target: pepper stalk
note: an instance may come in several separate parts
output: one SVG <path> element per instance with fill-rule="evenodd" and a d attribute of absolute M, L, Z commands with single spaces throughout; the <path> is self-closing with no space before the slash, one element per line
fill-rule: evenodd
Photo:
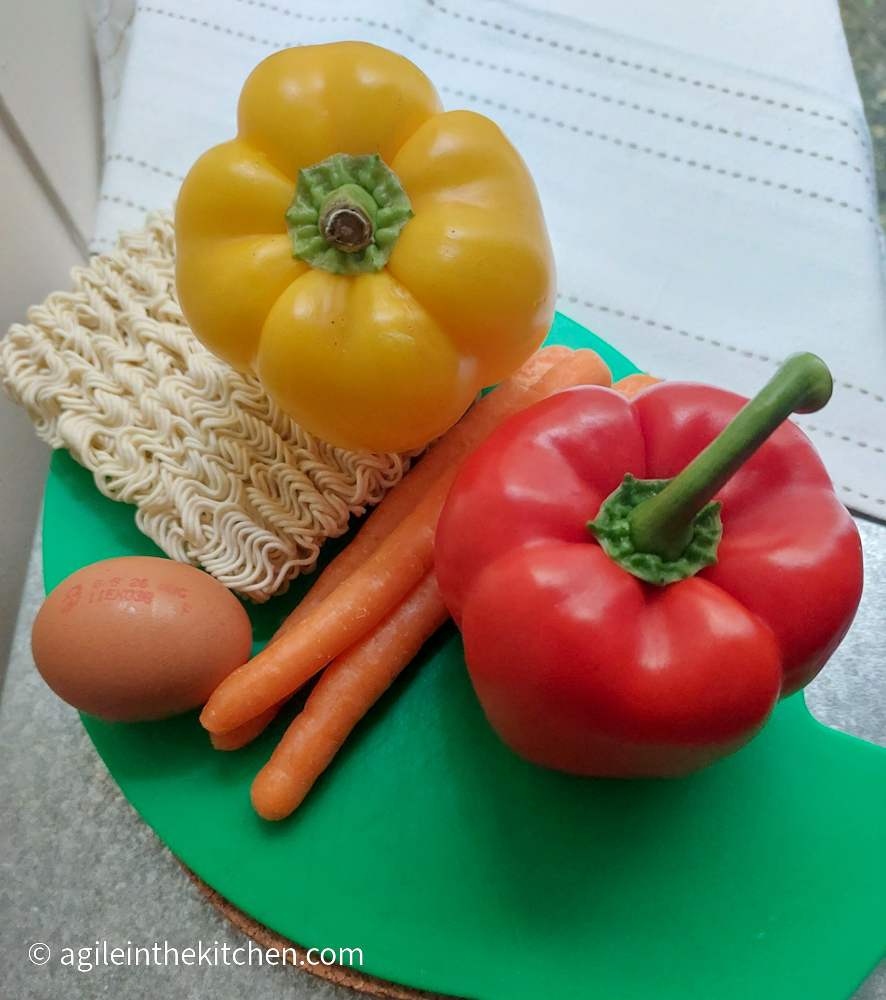
<path fill-rule="evenodd" d="M 831 374 L 822 360 L 808 352 L 790 356 L 761 391 L 747 403 L 717 437 L 673 479 L 638 480 L 629 475 L 603 503 L 597 518 L 587 525 L 609 556 L 624 568 L 646 582 L 662 585 L 689 577 L 716 561 L 716 550 L 722 534 L 719 504 L 711 499 L 792 412 L 816 412 L 829 402 L 833 386 Z"/>
<path fill-rule="evenodd" d="M 377 273 L 385 266 L 403 227 L 413 215 L 408 197 L 399 179 L 377 154 L 358 156 L 339 153 L 300 171 L 292 201 L 285 215 L 293 256 L 314 268 L 337 274 Z"/>

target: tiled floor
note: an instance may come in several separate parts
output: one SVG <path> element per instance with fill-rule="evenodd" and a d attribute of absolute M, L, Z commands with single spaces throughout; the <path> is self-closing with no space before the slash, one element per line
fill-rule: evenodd
<path fill-rule="evenodd" d="M 878 183 L 881 225 L 886 229 L 886 0 L 840 0 L 843 22 L 873 140 Z"/>

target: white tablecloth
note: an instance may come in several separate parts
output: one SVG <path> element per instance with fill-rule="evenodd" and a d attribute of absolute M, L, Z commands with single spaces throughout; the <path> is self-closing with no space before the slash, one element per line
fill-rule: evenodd
<path fill-rule="evenodd" d="M 160 6 L 98 0 L 97 31 L 106 104 L 107 163 L 94 246 L 105 250 L 121 228 L 138 227 L 147 211 L 172 205 L 183 176 L 201 151 L 235 134 L 236 98 L 247 74 L 264 56 L 284 46 L 356 37 L 396 49 L 417 63 L 435 81 L 448 108 L 469 107 L 496 119 L 521 152 L 538 183 L 559 266 L 559 308 L 611 342 L 645 369 L 665 377 L 718 382 L 751 396 L 772 374 L 778 361 L 796 350 L 813 350 L 830 364 L 837 382 L 833 401 L 818 415 L 797 418 L 822 453 L 841 498 L 853 509 L 886 518 L 886 293 L 870 142 L 834 0 L 754 0 L 744 3 L 641 0 L 547 0 L 542 10 L 497 0 L 397 0 L 374 4 L 363 1 L 160 0 Z"/>

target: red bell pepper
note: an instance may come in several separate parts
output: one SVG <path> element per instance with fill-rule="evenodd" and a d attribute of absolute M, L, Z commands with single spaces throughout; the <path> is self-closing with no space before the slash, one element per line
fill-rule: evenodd
<path fill-rule="evenodd" d="M 721 389 L 693 383 L 661 383 L 628 400 L 611 389 L 583 387 L 562 392 L 509 419 L 463 465 L 442 512 L 436 538 L 436 570 L 442 595 L 463 636 L 469 673 L 487 717 L 504 742 L 524 758 L 544 766 L 588 776 L 677 776 L 698 770 L 744 746 L 763 726 L 778 700 L 799 690 L 817 674 L 849 628 L 862 592 L 862 559 L 859 535 L 809 440 L 786 416 L 820 408 L 830 396 L 831 376 L 819 358 L 794 355 L 753 402 Z"/>

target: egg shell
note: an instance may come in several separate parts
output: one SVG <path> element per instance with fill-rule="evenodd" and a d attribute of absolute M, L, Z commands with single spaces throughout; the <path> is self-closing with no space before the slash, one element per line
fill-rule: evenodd
<path fill-rule="evenodd" d="M 249 659 L 252 638 L 250 621 L 241 602 L 217 580 L 197 568 L 159 557 L 131 556 L 100 561 L 76 571 L 51 591 L 38 613 L 32 631 L 32 651 L 37 668 L 53 691 L 72 706 L 97 718 L 115 721 L 139 721 L 165 718 L 202 706 L 215 688 L 229 673 Z"/>

